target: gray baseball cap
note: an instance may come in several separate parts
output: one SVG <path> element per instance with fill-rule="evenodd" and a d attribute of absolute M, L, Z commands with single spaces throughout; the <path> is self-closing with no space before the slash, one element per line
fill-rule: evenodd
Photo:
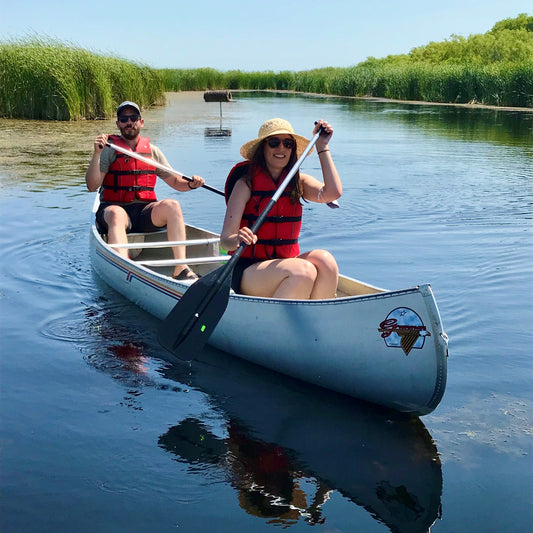
<path fill-rule="evenodd" d="M 122 110 L 127 107 L 131 107 L 137 110 L 138 114 L 141 115 L 141 112 L 139 106 L 135 103 L 131 101 L 124 101 L 118 106 L 117 111 L 117 116 L 119 116 L 120 115 Z"/>

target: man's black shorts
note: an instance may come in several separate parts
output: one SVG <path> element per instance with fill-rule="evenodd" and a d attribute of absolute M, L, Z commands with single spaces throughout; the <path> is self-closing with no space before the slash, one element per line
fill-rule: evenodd
<path fill-rule="evenodd" d="M 156 226 L 152 223 L 151 216 L 151 212 L 156 202 L 148 202 L 146 203 L 134 203 L 122 205 L 121 206 L 126 212 L 129 218 L 127 233 L 155 232 L 161 229 L 161 227 Z M 108 229 L 107 224 L 104 219 L 104 211 L 106 207 L 114 204 L 106 203 L 101 203 L 96 214 L 96 225 L 100 233 L 103 234 L 107 233 Z"/>

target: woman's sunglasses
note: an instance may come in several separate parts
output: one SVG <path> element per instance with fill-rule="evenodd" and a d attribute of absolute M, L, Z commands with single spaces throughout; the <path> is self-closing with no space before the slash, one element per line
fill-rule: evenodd
<path fill-rule="evenodd" d="M 271 148 L 277 148 L 282 142 L 284 147 L 288 149 L 292 149 L 295 147 L 296 143 L 295 139 L 290 138 L 286 138 L 282 140 L 276 137 L 271 137 L 273 138 L 268 138 L 266 142 Z"/>
<path fill-rule="evenodd" d="M 140 119 L 140 115 L 123 115 L 118 117 L 118 121 L 121 123 L 126 123 L 130 120 L 134 123 L 138 121 Z"/>

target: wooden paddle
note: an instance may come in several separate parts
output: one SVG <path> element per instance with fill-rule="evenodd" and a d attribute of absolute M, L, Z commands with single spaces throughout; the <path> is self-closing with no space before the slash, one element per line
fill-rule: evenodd
<path fill-rule="evenodd" d="M 162 170 L 178 176 L 188 181 L 193 181 L 191 177 L 186 176 L 181 173 L 154 160 L 143 156 L 135 152 L 125 149 L 114 144 L 106 141 L 106 145 L 116 151 L 120 152 L 133 158 L 139 160 Z M 224 192 L 211 186 L 204 184 L 202 187 L 218 194 L 224 197 Z"/>
<path fill-rule="evenodd" d="M 195 354 L 200 352 L 214 330 L 224 313 L 228 304 L 233 270 L 246 245 L 242 241 L 239 246 L 228 262 L 223 266 L 202 277 L 190 286 L 185 293 L 163 321 L 159 329 L 158 338 L 162 346 L 170 352 L 182 359 L 189 361 L 193 359 Z M 251 228 L 253 233 L 257 233 L 270 211 L 289 183 L 320 136 L 322 128 L 313 137 Z"/>

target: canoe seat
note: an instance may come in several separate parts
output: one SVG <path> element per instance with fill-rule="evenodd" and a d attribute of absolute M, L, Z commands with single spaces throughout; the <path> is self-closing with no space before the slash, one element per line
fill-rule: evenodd
<path fill-rule="evenodd" d="M 148 235 L 157 235 L 160 237 L 166 233 L 166 228 L 161 228 L 161 229 L 153 232 L 147 233 L 137 233 L 133 232 L 128 234 L 127 232 L 128 242 L 144 242 L 144 238 Z M 107 233 L 101 233 L 102 238 L 107 244 L 108 240 Z M 159 238 L 156 240 L 164 240 Z M 142 236 L 142 241 L 141 239 Z"/>

